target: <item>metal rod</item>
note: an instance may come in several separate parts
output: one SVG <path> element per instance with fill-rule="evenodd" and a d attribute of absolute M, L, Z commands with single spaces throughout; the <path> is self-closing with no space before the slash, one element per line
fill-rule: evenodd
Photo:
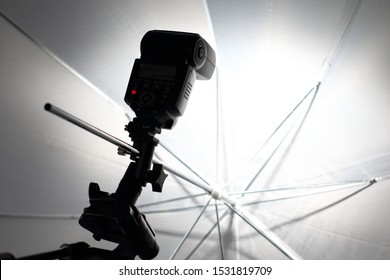
<path fill-rule="evenodd" d="M 311 93 L 314 89 L 316 87 L 312 87 L 306 94 L 297 104 L 287 115 L 279 124 L 270 135 L 264 143 L 255 153 L 248 161 L 244 166 L 246 166 L 241 170 L 245 170 L 257 156 L 271 140 L 273 137 L 286 122 L 296 111 L 303 103 L 306 99 Z"/>
<path fill-rule="evenodd" d="M 222 96 L 220 84 L 219 71 L 218 67 L 216 67 L 216 107 L 217 105 L 216 114 L 216 169 L 216 173 L 217 183 L 220 184 L 222 182 L 226 183 L 227 179 L 228 170 L 227 157 L 225 137 L 224 115 L 223 111 L 222 102 Z"/>
<path fill-rule="evenodd" d="M 287 137 L 290 133 L 298 120 L 296 120 L 292 126 L 290 128 L 285 134 L 282 139 L 277 146 L 263 164 L 244 190 L 246 191 L 249 189 L 260 174 L 268 164 L 273 157 L 287 138 Z M 315 88 L 315 91 L 312 99 L 301 122 L 301 126 L 304 121 L 305 121 L 306 117 L 311 109 L 320 87 L 321 83 L 318 83 Z M 287 117 L 285 120 L 289 118 L 293 112 L 297 109 L 306 97 L 311 93 L 314 88 L 312 88 L 309 92 L 304 98 L 294 109 Z"/>
<path fill-rule="evenodd" d="M 361 184 L 367 185 L 371 184 L 372 180 L 366 180 L 361 182 L 362 183 L 359 185 L 348 185 L 340 186 L 336 188 L 328 189 L 320 191 L 314 191 L 297 195 L 291 195 L 283 196 L 276 198 L 265 200 L 256 200 L 244 203 L 241 204 L 246 206 L 249 205 L 278 201 L 285 200 L 299 198 L 309 196 L 316 195 L 343 190 L 351 188 L 354 188 L 361 187 Z"/>
<path fill-rule="evenodd" d="M 221 229 L 220 223 L 219 212 L 218 203 L 216 199 L 215 202 L 215 206 L 217 222 L 218 228 L 219 242 L 220 244 L 221 258 L 222 260 L 226 259 L 224 257 L 224 252 L 223 241 Z"/>
<path fill-rule="evenodd" d="M 4 218 L 23 219 L 60 219 L 62 220 L 71 219 L 71 220 L 80 218 L 80 214 L 49 214 L 29 213 L 0 213 L 0 218 Z"/>
<path fill-rule="evenodd" d="M 197 182 L 191 178 L 180 172 L 171 167 L 165 163 L 161 162 L 160 163 L 164 165 L 163 166 L 165 170 L 187 181 L 211 194 L 215 192 L 215 189 L 211 186 L 201 182 Z M 221 200 L 234 206 L 237 202 L 236 200 L 223 193 L 222 193 L 220 197 Z"/>
<path fill-rule="evenodd" d="M 138 208 L 154 206 L 168 203 L 175 202 L 179 201 L 184 200 L 195 198 L 203 196 L 208 195 L 208 193 L 203 193 L 201 194 L 189 195 L 175 198 L 171 199 L 170 199 L 159 201 L 143 204 L 137 206 Z"/>
<path fill-rule="evenodd" d="M 213 226 L 210 229 L 203 237 L 198 243 L 193 250 L 189 253 L 185 259 L 187 260 L 191 258 L 192 256 L 200 247 L 207 239 L 211 234 L 217 226 L 217 222 L 215 222 Z M 220 222 L 221 221 L 228 215 L 229 211 L 230 213 L 229 209 L 227 209 L 220 218 Z"/>
<path fill-rule="evenodd" d="M 274 230 L 289 224 L 295 223 L 318 214 L 324 211 L 332 208 L 340 204 L 357 195 L 366 190 L 378 182 L 377 181 L 374 177 L 364 186 L 353 192 L 331 203 L 303 215 L 304 216 L 296 217 L 278 225 L 275 225 L 271 228 Z"/>
<path fill-rule="evenodd" d="M 206 204 L 203 208 L 201 212 L 198 216 L 197 218 L 191 227 L 187 232 L 179 244 L 174 251 L 169 259 L 171 260 L 175 257 L 177 253 L 180 249 L 184 243 L 188 238 L 190 234 L 195 227 L 205 211 L 210 203 L 210 202 L 212 198 L 211 196 L 210 198 Z"/>
<path fill-rule="evenodd" d="M 153 160 L 153 163 L 159 163 L 163 165 L 164 170 L 165 170 L 175 175 L 180 178 L 181 178 L 194 185 L 208 192 L 209 194 L 211 191 L 211 189 L 209 185 L 203 182 L 198 182 L 194 180 L 185 174 L 181 172 L 170 166 L 169 165 L 169 164 L 155 160 Z"/>
<path fill-rule="evenodd" d="M 195 205 L 193 206 L 182 207 L 172 208 L 167 208 L 155 210 L 145 210 L 144 209 L 143 214 L 153 214 L 170 213 L 179 212 L 192 210 L 201 208 L 204 206 L 200 205 Z"/>
<path fill-rule="evenodd" d="M 78 72 L 58 56 L 40 41 L 35 37 L 24 29 L 8 16 L 1 11 L 0 12 L 0 16 L 2 17 L 17 30 L 22 34 L 35 45 L 52 58 L 67 70 L 79 79 L 90 87 L 96 92 L 113 105 L 119 108 L 121 107 L 112 99 L 98 87 L 88 79 Z"/>
<path fill-rule="evenodd" d="M 313 189 L 331 187 L 341 186 L 343 189 L 347 185 L 360 184 L 366 182 L 370 180 L 353 180 L 349 181 L 345 181 L 330 183 L 317 184 L 286 187 L 279 187 L 271 189 L 262 189 L 256 190 L 248 191 L 232 192 L 227 194 L 230 195 L 240 195 L 245 194 L 243 195 L 254 194 L 272 192 L 287 191 L 294 190 Z"/>
<path fill-rule="evenodd" d="M 230 209 L 242 219 L 257 232 L 267 240 L 281 252 L 287 257 L 292 260 L 301 259 L 301 257 L 295 252 L 277 236 L 265 225 L 263 224 L 254 217 L 251 217 L 250 213 L 244 210 L 232 207 L 228 204 L 226 204 Z"/>
<path fill-rule="evenodd" d="M 115 137 L 96 127 L 88 123 L 57 107 L 49 103 L 44 105 L 44 109 L 54 114 L 59 117 L 72 123 L 79 127 L 84 129 L 89 132 L 127 151 L 128 153 L 139 154 L 139 151 L 135 149 L 127 143 Z"/>
<path fill-rule="evenodd" d="M 123 149 L 129 153 L 139 154 L 139 151 L 134 148 L 127 143 L 117 138 L 94 126 L 86 122 L 63 110 L 49 103 L 48 103 L 43 107 L 48 111 L 63 119 L 68 121 L 105 140 Z M 163 165 L 165 170 L 183 179 L 208 192 L 208 193 L 212 193 L 213 189 L 206 183 L 204 182 L 201 183 L 194 180 L 164 163 Z M 156 160 L 153 160 L 153 163 L 162 163 Z"/>
<path fill-rule="evenodd" d="M 284 136 L 280 141 L 276 147 L 261 166 L 251 180 L 247 185 L 244 190 L 245 191 L 246 191 L 251 188 L 251 187 L 258 177 L 263 171 L 267 166 L 276 153 L 280 148 L 284 142 L 287 138 L 287 137 L 290 133 L 295 125 L 295 121 L 294 123 L 287 132 Z"/>
<path fill-rule="evenodd" d="M 49 103 L 44 106 L 45 110 L 46 110 L 54 114 L 63 119 L 68 121 L 105 140 L 121 148 L 130 153 L 139 154 L 139 151 L 135 149 L 127 143 L 115 137 L 92 125 L 84 121 L 61 109 Z M 191 183 L 200 188 L 205 190 L 211 194 L 212 190 L 206 183 L 198 183 L 182 173 L 178 172 L 173 168 L 166 165 L 168 164 L 163 164 L 165 170 L 170 172 L 175 175 Z M 159 161 L 153 160 L 153 163 L 160 163 Z"/>
<path fill-rule="evenodd" d="M 198 173 L 179 157 L 163 143 L 162 144 L 161 140 L 159 145 L 162 147 L 171 155 L 183 165 L 196 176 L 206 184 L 209 185 L 209 182 L 206 180 Z"/>

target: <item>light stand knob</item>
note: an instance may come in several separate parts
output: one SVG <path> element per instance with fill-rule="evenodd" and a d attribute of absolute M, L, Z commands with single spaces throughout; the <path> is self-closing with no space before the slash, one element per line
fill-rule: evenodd
<path fill-rule="evenodd" d="M 158 163 L 154 164 L 152 170 L 148 171 L 147 174 L 147 182 L 151 183 L 153 192 L 162 192 L 162 190 L 164 182 L 168 175 L 164 172 L 162 164 L 156 164 Z"/>

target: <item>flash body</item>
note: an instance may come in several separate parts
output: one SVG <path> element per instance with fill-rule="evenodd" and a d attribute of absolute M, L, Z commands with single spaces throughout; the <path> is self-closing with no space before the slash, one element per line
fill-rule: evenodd
<path fill-rule="evenodd" d="M 125 97 L 125 101 L 135 113 L 137 117 L 141 119 L 146 123 L 166 129 L 172 129 L 176 123 L 178 118 L 183 115 L 192 91 L 195 80 L 207 80 L 211 78 L 215 69 L 216 57 L 214 50 L 199 34 L 173 31 L 153 30 L 146 33 L 141 41 L 141 56 L 135 60 L 126 92 Z"/>

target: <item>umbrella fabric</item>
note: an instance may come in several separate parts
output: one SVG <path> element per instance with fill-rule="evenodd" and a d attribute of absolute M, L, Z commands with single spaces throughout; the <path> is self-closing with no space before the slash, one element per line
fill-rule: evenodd
<path fill-rule="evenodd" d="M 386 0 L 300 1 L 164 1 L 104 1 L 13 1 L 0 2 L 0 51 L 1 125 L 2 135 L 1 146 L 0 251 L 9 251 L 20 256 L 56 249 L 62 244 L 83 240 L 96 247 L 113 248 L 114 244 L 94 241 L 90 233 L 80 227 L 77 221 L 84 207 L 88 206 L 88 183 L 97 182 L 105 191 L 114 192 L 129 163 L 129 158 L 116 155 L 116 147 L 43 111 L 44 103 L 50 102 L 121 139 L 130 142 L 122 127 L 134 116 L 123 100 L 134 59 L 139 57 L 139 41 L 148 30 L 163 29 L 200 33 L 217 51 L 217 70 L 210 81 L 196 81 L 186 112 L 173 130 L 161 132 L 155 155 L 170 171 L 162 193 L 153 193 L 149 186 L 145 188 L 137 204 L 156 232 L 161 249 L 157 258 L 198 259 L 386 259 L 390 258 L 388 213 L 390 142 L 387 124 L 390 99 L 387 89 L 389 71 L 390 25 L 390 5 Z"/>

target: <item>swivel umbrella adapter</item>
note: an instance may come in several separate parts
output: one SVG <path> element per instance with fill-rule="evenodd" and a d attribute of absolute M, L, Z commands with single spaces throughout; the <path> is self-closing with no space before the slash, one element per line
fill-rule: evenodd
<path fill-rule="evenodd" d="M 133 159 L 119 184 L 116 192 L 110 195 L 108 193 L 102 192 L 97 183 L 91 183 L 89 187 L 90 206 L 86 208 L 79 221 L 80 225 L 93 233 L 93 237 L 97 240 L 103 239 L 120 244 L 116 250 L 121 258 L 125 257 L 130 258 L 137 255 L 143 259 L 152 259 L 158 254 L 159 248 L 156 242 L 154 233 L 143 214 L 138 211 L 135 204 L 142 191 L 142 187 L 148 183 L 152 184 L 153 191 L 161 192 L 166 175 L 161 164 L 154 164 L 152 170 L 150 170 L 155 146 L 157 146 L 158 141 L 153 135 L 162 131 L 157 128 L 143 125 L 136 117 L 127 127 L 135 147 L 140 153 L 136 155 L 132 154 L 130 159 Z"/>

